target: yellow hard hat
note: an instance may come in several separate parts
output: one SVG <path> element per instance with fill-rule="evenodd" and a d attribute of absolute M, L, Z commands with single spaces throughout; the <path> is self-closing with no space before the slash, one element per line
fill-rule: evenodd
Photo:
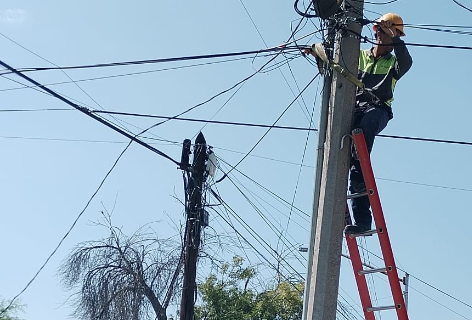
<path fill-rule="evenodd" d="M 376 22 L 373 27 L 374 31 L 377 31 L 380 21 L 391 21 L 395 26 L 400 36 L 405 36 L 403 22 L 403 20 L 398 14 L 394 13 L 386 13 L 380 18 Z"/>

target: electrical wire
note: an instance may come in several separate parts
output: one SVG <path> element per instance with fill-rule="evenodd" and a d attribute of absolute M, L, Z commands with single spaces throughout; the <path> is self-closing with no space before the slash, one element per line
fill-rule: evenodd
<path fill-rule="evenodd" d="M 83 103 L 75 99 L 63 94 L 56 91 L 55 93 L 63 97 L 63 98 L 67 98 L 70 101 L 75 101 L 77 106 L 81 107 L 82 108 L 90 108 L 90 107 Z M 35 85 L 30 87 L 32 89 L 43 94 L 54 97 L 54 95 L 49 92 L 48 92 L 41 90 L 40 91 L 41 85 Z M 9 78 L 9 77 L 4 75 L 0 75 L 1 77 L 5 78 L 10 81 L 14 82 L 23 86 L 26 88 L 29 88 L 29 86 L 21 82 L 14 79 Z M 115 124 L 118 128 L 122 129 L 124 132 L 131 133 L 127 128 L 119 124 Z M 126 121 L 122 121 L 120 122 L 124 122 Z"/>
<path fill-rule="evenodd" d="M 213 195 L 225 206 L 227 207 L 232 214 L 237 220 L 249 233 L 271 256 L 279 261 L 279 258 L 287 263 L 288 267 L 294 271 L 301 279 L 305 278 L 293 268 L 293 266 L 286 261 L 285 258 L 281 257 L 276 250 L 272 248 L 268 242 L 258 233 L 238 214 L 217 194 L 213 191 Z M 233 183 L 238 190 L 239 188 Z"/>
<path fill-rule="evenodd" d="M 150 130 L 169 121 L 173 119 L 181 116 L 201 106 L 210 102 L 220 96 L 236 88 L 245 82 L 252 78 L 262 70 L 273 61 L 277 58 L 278 54 L 277 54 L 268 61 L 258 69 L 254 72 L 245 78 L 228 88 L 216 94 L 204 101 L 193 106 L 169 119 L 164 120 L 153 125 L 144 130 L 137 134 L 137 138 L 138 137 Z"/>
<path fill-rule="evenodd" d="M 253 183 L 260 188 L 272 196 L 281 203 L 285 205 L 288 208 L 292 207 L 298 212 L 309 218 L 311 216 L 310 215 L 302 210 L 295 206 L 291 206 L 290 202 L 284 199 L 272 191 L 256 181 L 249 176 L 243 173 L 243 172 L 236 168 L 235 171 L 237 172 Z M 230 166 L 227 162 L 220 158 L 219 157 L 219 161 L 225 162 L 226 164 Z"/>
<path fill-rule="evenodd" d="M 251 260 L 245 246 L 244 247 L 243 242 L 241 238 L 238 233 L 235 233 L 237 239 L 239 244 L 239 248 L 243 253 L 247 262 L 250 264 L 248 265 L 254 266 L 254 265 Z M 233 230 L 235 228 L 230 216 L 227 208 L 223 206 L 223 208 L 227 214 L 227 218 Z M 261 280 L 261 277 L 258 275 L 256 279 L 259 283 L 259 287 L 265 287 L 264 283 L 265 283 L 264 279 Z M 224 232 L 224 233 L 229 234 L 229 232 L 224 228 L 219 219 L 215 219 L 216 221 Z M 219 190 L 215 185 L 215 188 L 219 195 Z M 260 257 L 257 259 L 262 263 L 263 263 Z M 212 195 L 212 193 L 209 194 Z"/>
<path fill-rule="evenodd" d="M 68 230 L 51 253 L 37 271 L 34 275 L 20 292 L 16 295 L 13 298 L 10 302 L 7 307 L 0 311 L 0 318 L 14 303 L 30 286 L 34 282 L 41 272 L 46 266 L 50 260 L 55 254 L 62 244 L 72 231 L 76 225 L 78 221 L 86 210 L 105 182 L 108 177 L 114 169 L 118 163 L 121 158 L 130 146 L 132 141 L 131 140 L 128 144 L 120 154 L 104 177 L 95 191 L 89 199 L 86 204 L 82 210 L 78 215 Z"/>
<path fill-rule="evenodd" d="M 297 179 L 293 196 L 290 208 L 289 215 L 286 226 L 285 230 L 285 234 L 287 234 L 289 225 L 291 220 L 292 210 L 296 197 L 301 174 L 303 168 L 302 164 L 304 163 L 305 156 L 309 141 L 310 133 L 310 131 L 308 131 L 306 136 L 304 148 L 302 155 L 302 157 L 299 168 L 298 173 Z M 318 95 L 319 87 L 320 82 L 318 80 L 318 84 L 315 95 L 315 99 L 313 103 L 313 106 L 310 119 L 309 127 L 310 129 L 313 123 L 313 118 L 316 104 Z"/>
<path fill-rule="evenodd" d="M 455 34 L 472 36 L 472 32 L 468 31 L 457 30 L 445 29 L 436 28 L 420 26 L 411 26 L 408 28 L 423 30 L 439 32 Z"/>
<path fill-rule="evenodd" d="M 276 124 L 288 110 L 293 104 L 303 93 L 312 83 L 319 75 L 319 72 L 318 74 L 314 76 L 304 88 L 295 98 L 285 109 L 275 121 L 272 126 L 267 129 L 267 130 L 262 136 L 246 154 L 246 155 L 241 158 L 238 163 L 237 163 L 229 170 L 227 174 L 228 174 L 244 161 L 249 155 L 259 144 L 266 136 L 270 131 L 273 128 L 271 127 L 276 125 Z M 218 181 L 216 182 L 220 182 L 224 177 Z"/>
<path fill-rule="evenodd" d="M 448 49 L 468 50 L 472 50 L 472 47 L 468 46 L 445 45 L 437 44 L 414 43 L 409 43 L 405 42 L 404 45 L 415 47 L 437 48 Z M 373 41 L 373 40 L 354 31 L 345 29 L 347 30 L 346 31 L 358 37 L 358 38 L 366 43 L 375 44 L 373 45 L 378 45 L 376 41 Z M 396 44 L 389 44 L 389 46 L 394 45 Z"/>
<path fill-rule="evenodd" d="M 263 206 L 259 200 L 263 201 L 265 203 L 271 207 L 271 208 L 279 213 L 284 216 L 288 218 L 288 215 L 274 205 L 269 202 L 266 200 L 261 196 L 252 191 L 243 183 L 239 180 L 233 175 L 233 178 L 237 183 L 254 197 L 261 207 L 263 207 L 267 213 L 269 215 L 273 218 L 272 219 L 276 220 L 276 218 L 272 215 L 270 210 L 268 210 Z M 308 232 L 309 230 L 305 227 L 307 226 L 299 224 L 295 221 L 296 224 L 302 229 Z M 308 223 L 309 221 L 305 216 L 299 215 L 298 216 L 303 219 L 303 221 Z M 283 205 L 287 208 L 287 207 L 284 203 L 280 203 Z M 291 236 L 292 240 L 297 241 L 292 237 Z M 294 207 L 293 205 L 292 207 L 288 207 L 289 209 Z M 257 208 L 254 209 L 258 210 Z"/>
<path fill-rule="evenodd" d="M 236 122 L 225 121 L 209 120 L 190 118 L 186 118 L 167 116 L 152 115 L 148 114 L 130 113 L 125 112 L 109 111 L 94 110 L 91 112 L 102 114 L 102 113 L 109 114 L 138 117 L 151 118 L 164 119 L 181 121 L 196 122 L 200 122 L 209 124 L 213 124 L 228 125 L 250 127 L 267 128 L 288 130 L 303 131 L 317 131 L 317 129 L 311 128 L 307 128 L 288 126 L 284 126 L 270 125 L 250 123 Z"/>
<path fill-rule="evenodd" d="M 225 60 L 194 64 L 189 65 L 172 67 L 136 72 L 118 74 L 114 75 L 97 77 L 74 80 L 73 82 L 82 82 L 102 80 L 123 77 L 141 75 L 160 72 L 166 71 L 177 70 L 195 67 L 211 65 L 237 61 L 250 59 L 254 59 L 254 57 L 243 57 L 241 58 L 227 59 Z M 24 85 L 27 87 L 18 87 L 12 88 L 0 89 L 0 92 L 32 88 L 36 86 L 32 86 Z M 70 81 L 63 81 L 54 83 L 44 84 L 45 88 L 46 87 L 73 83 Z M 275 52 L 271 54 L 265 54 L 257 57 L 269 57 L 276 54 Z"/>
<path fill-rule="evenodd" d="M 294 32 L 290 36 L 284 45 L 279 46 L 271 49 L 264 49 L 267 50 L 279 50 L 278 53 L 267 62 L 263 65 L 260 68 L 250 75 L 229 88 L 226 89 L 206 100 L 178 114 L 173 117 L 178 117 L 191 111 L 198 107 L 199 107 L 228 92 L 239 86 L 241 84 L 247 81 L 263 70 L 269 64 L 276 59 L 281 52 L 281 50 L 288 48 L 288 44 L 290 44 L 290 40 L 293 38 L 295 33 L 300 25 L 302 21 L 301 19 Z M 144 133 L 170 120 L 170 119 L 154 124 L 141 132 L 136 136 L 139 136 Z M 257 52 L 261 52 L 265 50 L 261 50 Z"/>
<path fill-rule="evenodd" d="M 417 277 L 397 266 L 396 268 L 404 273 L 408 273 L 410 277 L 411 277 L 425 285 L 452 299 L 461 304 L 471 309 L 472 309 L 472 305 L 465 302 L 440 289 Z M 368 252 L 372 255 L 374 255 L 374 256 L 382 261 L 384 261 L 382 257 L 367 249 L 361 246 L 358 246 L 362 249 Z"/>
<path fill-rule="evenodd" d="M 4 33 L 0 33 L 0 35 L 12 42 L 23 49 L 39 58 L 48 63 L 54 66 L 59 68 L 60 67 L 56 64 L 36 53 L 17 42 L 3 34 Z M 77 88 L 91 100 L 100 108 L 103 110 L 105 109 L 100 105 L 101 104 L 97 101 L 88 93 L 75 81 L 63 70 L 61 68 L 61 72 L 73 83 L 74 83 Z M 120 122 L 120 127 L 126 131 L 129 132 L 129 130 L 121 123 Z M 121 121 L 117 119 L 112 116 L 112 117 L 115 121 L 119 122 Z"/>
<path fill-rule="evenodd" d="M 210 123 L 214 124 L 239 126 L 268 128 L 288 130 L 305 131 L 311 131 L 316 132 L 319 130 L 315 128 L 269 125 L 239 122 L 223 121 L 208 120 L 192 118 L 186 118 L 145 114 L 136 113 L 132 113 L 113 111 L 109 111 L 93 110 L 90 112 L 97 113 L 109 113 L 118 115 L 151 118 L 174 120 L 196 122 Z M 450 144 L 465 145 L 472 146 L 472 142 L 464 141 L 428 138 L 425 138 L 409 136 L 391 135 L 379 134 L 378 137 L 387 138 L 407 140 L 427 142 L 441 143 Z"/>
<path fill-rule="evenodd" d="M 0 65 L 4 66 L 14 73 L 26 80 L 34 84 L 53 96 L 85 114 L 97 121 L 103 124 L 117 132 L 125 136 L 131 140 L 139 144 L 161 156 L 173 162 L 174 164 L 179 165 L 179 162 L 173 159 L 169 156 L 161 151 L 138 139 L 137 137 L 132 135 L 113 125 L 104 119 L 101 118 L 92 113 L 89 109 L 80 106 L 76 104 L 64 97 L 58 94 L 50 89 L 43 86 L 38 82 L 32 79 L 8 65 L 4 62 L 0 60 Z"/>
<path fill-rule="evenodd" d="M 249 55 L 258 55 L 256 54 L 275 52 L 279 53 L 282 51 L 298 51 L 298 48 L 285 45 L 280 45 L 275 47 L 257 50 L 236 52 L 201 55 L 166 58 L 142 60 L 129 61 L 105 63 L 82 65 L 55 67 L 42 67 L 20 68 L 17 70 L 24 73 L 27 72 L 47 71 L 54 70 L 66 70 L 85 69 L 100 68 L 122 66 L 139 65 L 163 63 L 185 61 L 208 59 Z M 13 73 L 10 71 L 5 74 Z"/>
<path fill-rule="evenodd" d="M 280 272 L 280 269 L 276 266 L 255 247 L 247 238 L 242 235 L 240 231 L 234 227 L 231 223 L 229 223 L 225 217 L 217 211 L 214 207 L 210 207 L 220 218 L 232 228 L 234 232 L 238 234 L 260 257 L 262 257 L 271 268 L 276 271 Z M 284 278 L 290 283 L 291 283 L 289 278 L 287 277 L 282 273 L 279 274 Z M 223 202 L 226 207 L 234 214 L 234 211 L 228 205 Z M 295 272 L 299 275 L 302 280 L 303 278 L 304 277 L 295 270 Z M 296 288 L 297 292 L 298 290 L 299 289 L 294 286 Z M 221 197 L 220 200 L 222 200 Z"/>
<path fill-rule="evenodd" d="M 365 4 L 380 5 L 385 5 L 397 2 L 399 0 L 389 0 L 391 1 L 381 2 L 364 1 L 361 1 Z M 360 2 L 360 0 L 350 0 L 353 1 Z"/>
<path fill-rule="evenodd" d="M 454 3 L 466 10 L 470 12 L 472 12 L 472 9 L 469 8 L 462 4 L 456 0 L 452 0 Z"/>
<path fill-rule="evenodd" d="M 268 47 L 267 43 L 262 35 L 262 34 L 259 29 L 244 3 L 243 0 L 239 0 L 242 5 L 247 15 L 251 21 L 254 27 L 265 46 Z M 283 78 L 285 82 L 294 96 L 296 96 L 296 95 L 283 71 L 279 68 L 279 71 Z M 300 91 L 300 89 L 297 82 L 295 77 L 292 72 L 288 61 L 290 60 L 286 59 L 288 68 L 289 68 L 295 83 L 297 87 L 298 91 Z M 309 113 L 306 105 L 302 96 L 302 101 L 305 108 L 304 110 L 302 106 L 302 105 L 298 100 L 297 102 L 302 112 L 305 112 L 305 109 Z M 293 35 L 293 31 L 292 29 L 292 33 Z M 307 118 L 309 121 L 308 117 Z"/>
<path fill-rule="evenodd" d="M 276 235 L 280 234 L 280 236 L 278 236 L 279 241 L 282 240 L 281 242 L 286 245 L 286 242 L 288 242 L 292 248 L 297 247 L 292 243 L 288 240 L 286 236 L 283 235 L 282 230 L 278 230 L 274 224 L 270 222 L 270 221 L 262 212 L 249 198 L 233 180 L 228 176 L 228 178 L 230 181 L 236 188 L 244 198 L 254 209 L 259 215 L 262 219 Z M 299 252 L 299 255 L 306 260 L 306 257 Z M 295 258 L 300 262 L 300 264 L 304 265 L 304 263 L 298 259 L 298 257 Z M 278 255 L 278 251 L 273 250 L 277 253 Z M 244 188 L 244 184 L 240 184 L 243 186 Z M 292 238 L 295 242 L 296 240 Z M 274 218 L 273 215 L 272 218 Z M 288 245 L 287 248 L 289 247 Z"/>
<path fill-rule="evenodd" d="M 296 13 L 305 18 L 314 18 L 319 16 L 315 14 L 310 14 L 306 13 L 310 10 L 310 6 L 308 6 L 305 12 L 302 12 L 298 7 L 299 0 L 295 0 L 294 5 L 294 9 L 296 12 Z M 310 5 L 312 2 L 313 1 L 310 1 Z M 316 1 L 318 0 L 314 0 Z"/>

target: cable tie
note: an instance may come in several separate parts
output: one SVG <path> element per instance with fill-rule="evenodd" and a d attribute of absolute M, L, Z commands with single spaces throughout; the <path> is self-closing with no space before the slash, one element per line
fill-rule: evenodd
<path fill-rule="evenodd" d="M 75 105 L 75 108 L 85 113 L 90 113 L 88 114 L 92 113 L 88 108 L 83 106 Z"/>
<path fill-rule="evenodd" d="M 371 22 L 373 21 L 363 18 L 357 18 L 354 20 L 362 25 L 360 26 L 364 26 L 367 25 L 374 22 Z"/>

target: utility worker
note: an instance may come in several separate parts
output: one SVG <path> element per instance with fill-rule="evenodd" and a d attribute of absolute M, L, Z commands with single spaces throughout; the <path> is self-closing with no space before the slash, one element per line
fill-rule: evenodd
<path fill-rule="evenodd" d="M 376 37 L 376 45 L 370 49 L 360 51 L 358 77 L 364 84 L 379 100 L 374 99 L 370 95 L 358 89 L 352 125 L 352 129 L 361 128 L 363 131 L 369 154 L 372 149 L 375 137 L 385 128 L 389 120 L 393 118 L 392 106 L 393 94 L 396 83 L 412 66 L 412 59 L 405 44 L 399 37 L 405 36 L 402 18 L 396 13 L 387 13 L 375 22 L 373 27 Z M 370 230 L 372 222 L 368 195 L 352 199 L 352 207 L 355 224 L 346 226 L 345 234 L 359 234 Z M 366 189 L 359 162 L 354 154 L 351 158 L 350 183 L 349 189 L 351 193 L 364 193 Z"/>

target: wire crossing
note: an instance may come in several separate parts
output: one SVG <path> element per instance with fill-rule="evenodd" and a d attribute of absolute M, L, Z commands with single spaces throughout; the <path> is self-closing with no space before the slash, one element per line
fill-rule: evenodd
<path fill-rule="evenodd" d="M 56 98 L 62 101 L 99 122 L 103 124 L 126 137 L 131 140 L 139 144 L 163 157 L 171 161 L 179 167 L 180 163 L 161 151 L 146 143 L 142 141 L 136 137 L 117 127 L 105 120 L 96 115 L 86 108 L 78 105 L 74 103 L 68 99 L 58 94 L 52 90 L 42 85 L 38 82 L 12 67 L 4 62 L 0 60 L 0 65 L 6 68 L 11 71 L 11 72 L 32 83 L 36 86 L 40 88 Z"/>

